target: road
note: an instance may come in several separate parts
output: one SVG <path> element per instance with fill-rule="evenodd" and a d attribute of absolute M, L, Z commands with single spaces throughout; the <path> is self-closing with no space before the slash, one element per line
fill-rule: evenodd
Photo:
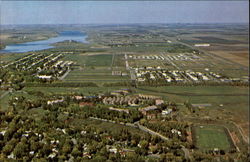
<path fill-rule="evenodd" d="M 63 80 L 69 73 L 71 70 L 70 69 L 65 73 L 64 74 L 64 75 L 60 77 L 58 77 L 59 80 Z"/>
<path fill-rule="evenodd" d="M 138 126 L 139 129 L 152 135 L 158 136 L 159 137 L 163 140 L 167 141 L 170 139 L 162 135 L 161 134 L 154 131 L 150 129 L 148 129 L 148 128 L 143 126 L 138 123 L 140 122 L 135 122 L 134 124 Z"/>

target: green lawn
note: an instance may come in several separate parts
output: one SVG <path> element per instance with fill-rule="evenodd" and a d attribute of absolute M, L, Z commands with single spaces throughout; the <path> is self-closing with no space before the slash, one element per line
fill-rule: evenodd
<path fill-rule="evenodd" d="M 228 108 L 240 110 L 248 110 L 248 87 L 244 87 L 222 86 L 166 86 L 164 87 L 140 87 L 138 88 L 143 88 L 138 90 L 139 93 L 147 93 L 157 95 L 159 95 L 169 100 L 182 103 L 188 100 L 192 103 L 209 103 L 213 105 L 213 107 L 217 107 L 221 104 L 224 104 Z M 229 95 L 233 95 L 234 96 L 229 96 Z"/>
<path fill-rule="evenodd" d="M 3 61 L 9 62 L 17 60 L 24 57 L 24 56 L 28 54 L 26 53 L 19 53 L 17 54 L 4 54 L 0 55 L 0 60 Z"/>
<path fill-rule="evenodd" d="M 92 68 L 85 68 L 82 70 L 78 70 L 76 69 L 70 72 L 64 79 L 64 81 L 69 82 L 95 82 L 102 83 L 100 84 L 101 86 L 103 81 L 103 83 L 110 82 L 118 82 L 127 81 L 130 79 L 129 76 L 122 76 L 112 75 L 112 73 L 111 69 L 106 68 L 102 67 L 104 68 L 97 67 L 99 68 L 90 69 Z"/>
<path fill-rule="evenodd" d="M 94 67 L 97 66 L 111 66 L 112 62 L 112 55 L 110 54 L 91 55 L 77 54 L 69 54 L 71 55 L 67 55 L 62 59 L 64 60 L 68 60 L 76 62 L 78 65 L 83 66 L 91 67 L 94 66 Z"/>
<path fill-rule="evenodd" d="M 47 88 L 41 87 L 26 87 L 25 86 L 24 91 L 38 91 L 42 92 L 46 94 L 64 94 L 77 93 L 81 93 L 86 95 L 90 94 L 99 93 L 103 93 L 121 89 L 125 88 L 127 87 L 86 87 L 76 88 L 58 87 L 45 87 Z"/>
<path fill-rule="evenodd" d="M 91 56 L 87 56 L 86 66 L 111 66 L 112 60 L 112 55 L 95 55 Z"/>
<path fill-rule="evenodd" d="M 199 126 L 195 127 L 196 137 L 196 145 L 199 149 L 204 150 L 212 150 L 215 148 L 226 150 L 230 149 L 230 143 L 228 138 L 229 138 L 226 134 L 225 130 L 221 127 L 217 126 L 213 126 L 207 125 L 205 126 Z"/>

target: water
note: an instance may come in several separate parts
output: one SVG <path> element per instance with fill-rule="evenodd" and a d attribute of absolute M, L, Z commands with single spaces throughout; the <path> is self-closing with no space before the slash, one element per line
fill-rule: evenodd
<path fill-rule="evenodd" d="M 52 48 L 54 47 L 51 44 L 64 41 L 66 40 L 70 40 L 79 42 L 84 43 L 88 43 L 86 39 L 87 37 L 87 35 L 86 34 L 79 31 L 62 31 L 64 32 L 60 32 L 58 36 L 53 38 L 50 38 L 46 40 L 36 41 L 29 42 L 16 44 L 7 45 L 5 49 L 1 50 L 0 51 L 1 52 L 14 53 L 27 52 L 41 50 Z"/>

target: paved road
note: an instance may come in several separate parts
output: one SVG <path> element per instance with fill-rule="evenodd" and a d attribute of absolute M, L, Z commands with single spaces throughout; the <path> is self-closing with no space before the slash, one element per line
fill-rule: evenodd
<path fill-rule="evenodd" d="M 135 122 L 135 125 L 137 125 L 139 129 L 140 129 L 145 132 L 150 133 L 148 134 L 154 135 L 159 137 L 163 140 L 167 141 L 170 139 L 162 135 L 161 134 L 154 131 L 150 129 L 148 129 L 148 128 L 143 126 L 138 123 L 140 122 Z"/>
<path fill-rule="evenodd" d="M 64 75 L 60 77 L 58 77 L 59 80 L 63 80 L 69 73 L 71 70 L 70 69 L 65 73 L 64 74 Z"/>
<path fill-rule="evenodd" d="M 186 160 L 187 159 L 190 159 L 190 154 L 189 150 L 182 145 L 181 146 L 183 151 L 185 155 Z"/>

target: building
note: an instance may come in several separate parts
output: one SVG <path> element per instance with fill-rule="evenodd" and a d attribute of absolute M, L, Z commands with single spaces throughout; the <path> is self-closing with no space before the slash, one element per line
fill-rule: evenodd
<path fill-rule="evenodd" d="M 48 105 L 52 105 L 58 103 L 60 103 L 64 101 L 64 99 L 60 99 L 56 100 L 52 100 L 48 101 L 47 102 Z"/>
<path fill-rule="evenodd" d="M 38 75 L 37 77 L 40 79 L 51 79 L 53 77 L 49 75 L 50 76 L 46 75 Z"/>
<path fill-rule="evenodd" d="M 164 103 L 164 100 L 160 99 L 156 99 L 155 101 L 155 105 L 160 105 Z"/>
<path fill-rule="evenodd" d="M 150 106 L 143 108 L 139 109 L 139 110 L 143 115 L 147 117 L 147 119 L 155 119 L 160 112 L 159 108 L 156 107 L 158 106 L 152 105 L 154 106 Z"/>
<path fill-rule="evenodd" d="M 124 112 L 128 114 L 129 114 L 129 110 L 127 109 L 116 108 L 110 107 L 109 110 L 119 111 L 120 112 Z"/>
<path fill-rule="evenodd" d="M 198 47 L 209 47 L 211 45 L 207 43 L 202 43 L 204 44 L 196 44 L 193 46 Z"/>

